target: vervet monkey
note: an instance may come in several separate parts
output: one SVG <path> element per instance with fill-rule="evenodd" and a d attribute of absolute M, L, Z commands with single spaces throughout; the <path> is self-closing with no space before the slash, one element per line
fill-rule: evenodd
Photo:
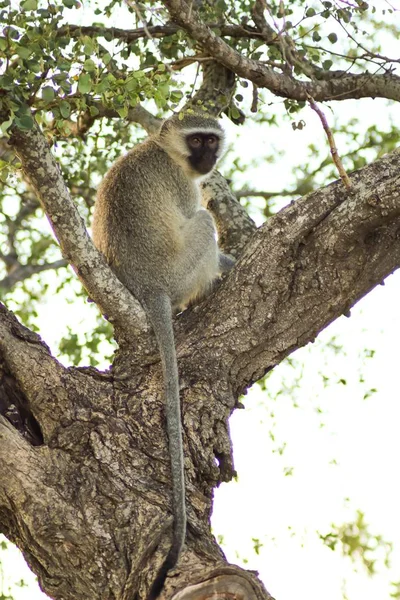
<path fill-rule="evenodd" d="M 216 278 L 233 266 L 233 260 L 219 251 L 216 239 L 216 230 L 213 218 L 207 210 L 201 208 L 201 195 L 199 184 L 213 169 L 224 147 L 224 132 L 218 121 L 211 116 L 186 113 L 183 117 L 176 115 L 164 122 L 158 134 L 152 136 L 115 162 L 99 187 L 94 213 L 93 226 L 93 241 L 118 277 L 141 303 L 155 332 L 161 356 L 165 387 L 167 428 L 172 476 L 173 540 L 170 550 L 155 579 L 148 598 L 154 600 L 162 590 L 168 571 L 176 565 L 185 540 L 186 520 L 184 472 L 178 374 L 172 320 L 173 311 L 184 307 L 207 292 Z"/>

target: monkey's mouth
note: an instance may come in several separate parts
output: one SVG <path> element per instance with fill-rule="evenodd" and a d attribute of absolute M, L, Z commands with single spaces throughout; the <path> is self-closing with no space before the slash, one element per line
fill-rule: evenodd
<path fill-rule="evenodd" d="M 214 167 L 216 163 L 215 157 L 208 156 L 204 156 L 200 159 L 196 157 L 193 161 L 191 156 L 189 160 L 194 170 L 201 174 L 206 174 L 210 172 Z"/>

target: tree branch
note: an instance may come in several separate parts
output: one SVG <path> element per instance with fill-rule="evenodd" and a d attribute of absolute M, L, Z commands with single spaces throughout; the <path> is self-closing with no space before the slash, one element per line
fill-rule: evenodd
<path fill-rule="evenodd" d="M 172 23 L 159 26 L 148 26 L 132 30 L 110 27 L 94 26 L 66 25 L 60 28 L 57 32 L 57 36 L 61 37 L 68 35 L 72 38 L 77 38 L 83 35 L 93 37 L 104 37 L 107 39 L 115 39 L 128 44 L 138 40 L 147 38 L 149 33 L 155 39 L 171 36 L 177 33 L 181 27 Z M 240 39 L 241 38 L 262 39 L 262 35 L 255 28 L 248 26 L 229 25 L 221 23 L 211 23 L 207 25 L 212 29 L 218 29 L 220 36 Z"/>
<path fill-rule="evenodd" d="M 236 198 L 261 197 L 268 201 L 273 198 L 280 197 L 292 197 L 296 195 L 296 191 L 284 190 L 271 192 L 260 190 L 256 190 L 245 188 L 235 191 Z"/>
<path fill-rule="evenodd" d="M 400 152 L 397 151 L 350 175 L 354 192 L 348 193 L 340 181 L 294 202 L 266 222 L 253 237 L 235 268 L 214 294 L 197 308 L 196 316 L 184 313 L 177 326 L 177 337 L 180 354 L 200 363 L 217 374 L 229 371 L 232 388 L 238 394 L 260 378 L 294 350 L 313 340 L 320 331 L 341 315 L 400 265 Z"/>
<path fill-rule="evenodd" d="M 300 101 L 306 101 L 309 95 L 317 101 L 356 99 L 366 97 L 381 97 L 400 101 L 400 77 L 393 74 L 373 74 L 367 73 L 359 74 L 327 72 L 326 79 L 308 82 L 300 81 L 287 74 L 278 73 L 268 66 L 259 61 L 249 59 L 231 47 L 211 30 L 209 26 L 202 22 L 196 10 L 184 0 L 164 0 L 164 4 L 174 22 L 180 26 L 195 40 L 216 60 L 238 75 L 251 81 L 259 87 L 267 88 L 276 95 Z"/>
<path fill-rule="evenodd" d="M 255 224 L 230 190 L 227 181 L 220 173 L 216 171 L 202 185 L 202 202 L 213 214 L 217 223 L 218 237 L 219 244 L 222 250 L 238 258 L 252 235 L 256 229 Z"/>
<path fill-rule="evenodd" d="M 39 424 L 44 437 L 47 441 L 59 426 L 63 416 L 67 413 L 70 408 L 67 399 L 67 394 L 60 394 L 60 390 L 65 388 L 63 381 L 66 369 L 51 356 L 49 349 L 39 336 L 19 323 L 13 314 L 0 303 L 0 354 L 6 363 L 8 369 L 15 378 L 19 385 L 18 393 L 14 394 L 14 398 L 4 398 L 0 403 L 4 407 L 0 412 L 4 415 L 11 404 L 18 404 L 17 408 L 22 410 L 22 414 L 26 411 L 31 412 Z M 0 392 L 0 397 L 10 393 L 10 389 Z M 58 394 L 58 402 L 54 404 L 54 398 Z"/>
<path fill-rule="evenodd" d="M 15 284 L 28 278 L 35 274 L 48 270 L 54 270 L 68 266 L 68 261 L 64 259 L 60 259 L 51 263 L 47 263 L 38 265 L 32 264 L 23 265 L 19 264 L 13 268 L 9 275 L 0 280 L 0 289 L 7 291 L 11 289 Z"/>
<path fill-rule="evenodd" d="M 29 482 L 29 486 L 37 490 L 42 479 L 41 469 L 32 447 L 16 430 L 9 422 L 0 415 L 0 460 L 1 468 L 0 489 L 0 524 L 2 521 L 1 516 L 1 512 L 5 510 L 12 514 L 17 507 L 21 510 L 21 504 L 26 497 L 27 482 Z"/>
<path fill-rule="evenodd" d="M 202 63 L 202 72 L 203 78 L 202 83 L 199 89 L 195 94 L 186 104 L 184 110 L 191 108 L 197 109 L 200 107 L 206 107 L 209 113 L 218 116 L 223 112 L 229 115 L 236 87 L 236 79 L 234 73 L 219 63 L 213 60 L 209 60 L 208 62 Z M 243 112 L 235 107 L 239 116 L 231 119 L 236 124 L 242 124 L 245 119 Z"/>
<path fill-rule="evenodd" d="M 32 130 L 22 131 L 15 128 L 10 140 L 21 162 L 23 171 L 30 181 L 46 213 L 60 245 L 64 257 L 69 261 L 91 297 L 113 324 L 120 324 L 127 336 L 131 338 L 147 327 L 143 312 L 139 304 L 110 270 L 99 251 L 95 248 L 87 232 L 83 221 L 73 204 L 56 162 L 43 135 L 36 125 Z"/>

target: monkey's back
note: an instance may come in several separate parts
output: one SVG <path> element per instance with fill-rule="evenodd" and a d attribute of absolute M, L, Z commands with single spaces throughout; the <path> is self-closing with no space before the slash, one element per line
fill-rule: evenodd
<path fill-rule="evenodd" d="M 96 245 L 118 277 L 135 295 L 140 297 L 144 290 L 151 290 L 155 287 L 166 292 L 179 254 L 183 251 L 182 230 L 186 220 L 191 218 L 200 208 L 200 196 L 198 187 L 154 140 L 150 138 L 119 159 L 110 169 L 99 188 L 95 208 L 93 222 L 93 238 Z"/>

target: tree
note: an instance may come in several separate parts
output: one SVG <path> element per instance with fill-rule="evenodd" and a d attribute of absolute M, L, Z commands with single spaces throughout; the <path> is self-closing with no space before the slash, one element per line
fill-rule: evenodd
<path fill-rule="evenodd" d="M 17 281 L 28 287 L 31 275 L 72 265 L 86 291 L 112 324 L 118 345 L 111 370 L 103 372 L 91 367 L 66 368 L 54 359 L 35 331 L 21 324 L 4 305 L 0 308 L 0 531 L 21 548 L 47 594 L 53 598 L 144 598 L 170 543 L 170 506 L 169 463 L 163 421 L 163 398 L 158 355 L 153 338 L 138 303 L 109 270 L 91 242 L 75 204 L 88 219 L 93 205 L 94 187 L 114 157 L 131 144 L 135 134 L 126 123 L 138 123 L 149 133 L 161 123 L 145 103 L 152 99 L 160 115 L 179 108 L 225 112 L 236 124 L 244 121 L 246 111 L 238 106 L 243 100 L 236 83 L 252 83 L 252 109 L 255 113 L 263 101 L 263 90 L 284 98 L 288 112 L 293 115 L 306 103 L 373 97 L 400 99 L 399 77 L 394 73 L 395 61 L 357 41 L 365 29 L 386 27 L 375 20 L 376 10 L 365 2 L 303 3 L 245 2 L 128 2 L 128 17 L 143 23 L 135 29 L 116 29 L 96 22 L 88 26 L 70 24 L 81 7 L 76 0 L 48 3 L 26 0 L 17 8 L 7 0 L 0 1 L 1 18 L 5 25 L 0 43 L 3 71 L 0 77 L 4 248 L 0 256 L 8 272 L 1 283 L 6 299 Z M 181 379 L 189 525 L 187 544 L 177 571 L 166 583 L 165 598 L 205 598 L 231 594 L 251 599 L 271 597 L 254 574 L 227 563 L 209 528 L 213 488 L 234 475 L 228 419 L 241 393 L 292 352 L 309 341 L 399 266 L 400 202 L 398 188 L 399 155 L 395 151 L 352 173 L 346 187 L 343 179 L 291 203 L 257 229 L 218 173 L 204 185 L 204 193 L 217 222 L 222 249 L 240 258 L 232 274 L 206 300 L 176 318 L 175 329 Z M 177 81 L 175 73 L 193 64 L 202 66 L 202 85 Z M 40 206 L 46 213 L 64 256 L 60 259 L 53 239 L 38 221 Z M 108 6 L 93 4 L 94 13 L 103 20 L 121 4 L 114 0 Z M 17 311 L 26 324 L 35 324 L 24 297 Z M 93 353 L 110 329 L 102 327 L 87 345 Z M 309 191 L 313 178 L 310 173 L 297 185 L 301 193 Z M 332 47 L 344 31 L 337 54 L 320 42 L 325 36 Z M 350 166 L 359 167 L 362 153 L 348 157 Z M 393 132 L 384 139 L 386 150 L 395 145 Z M 12 168 L 21 171 L 19 182 L 7 177 Z M 62 275 L 61 287 L 71 282 L 73 275 Z M 7 209 L 10 199 L 18 205 L 17 211 Z"/>

